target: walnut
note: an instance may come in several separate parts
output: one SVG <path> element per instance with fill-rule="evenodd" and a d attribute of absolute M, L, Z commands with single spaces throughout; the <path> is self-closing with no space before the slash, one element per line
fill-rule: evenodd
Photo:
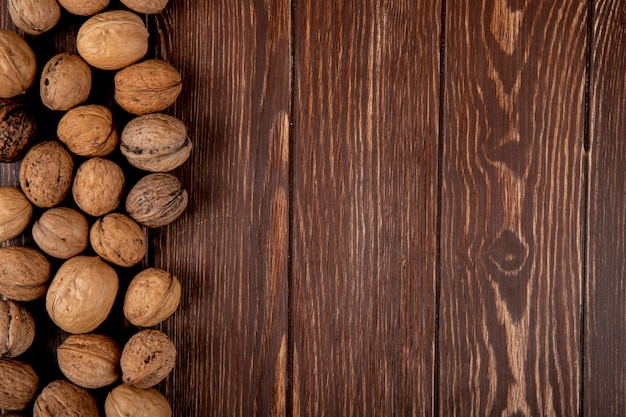
<path fill-rule="evenodd" d="M 152 329 L 147 329 L 138 332 L 129 339 L 122 351 L 120 362 L 123 382 L 139 388 L 148 388 L 154 386 L 160 382 L 173 370 L 176 359 L 176 349 L 172 341 L 166 334 L 161 331 Z"/>
<path fill-rule="evenodd" d="M 12 359 L 0 358 L 0 409 L 7 411 L 17 411 L 24 410 L 27 406 L 35 397 L 37 390 L 39 380 L 37 375 L 31 366 L 25 363 Z"/>
<path fill-rule="evenodd" d="M 46 296 L 46 309 L 50 317 L 57 326 L 69 333 L 88 333 L 97 328 L 108 316 L 114 303 L 117 294 L 119 283 L 117 274 L 114 269 L 98 257 L 78 256 L 65 261 L 61 266 L 52 281 Z"/>
<path fill-rule="evenodd" d="M 6 300 L 0 300 L 0 355 L 9 358 L 14 358 L 21 355 L 32 345 L 35 334 L 35 323 L 33 318 L 27 308 L 14 301 Z"/>
<path fill-rule="evenodd" d="M 171 65 L 163 60 L 150 59 L 145 61 L 131 65 L 118 72 L 114 78 L 115 92 L 114 96 L 115 100 L 123 109 L 132 114 L 141 115 L 163 111 L 175 102 L 182 89 L 182 81 L 180 73 Z"/>
<path fill-rule="evenodd" d="M 34 208 L 30 202 L 18 188 L 7 186 L 5 187 L 0 187 L 0 242 L 14 238 L 24 231 L 30 222 Z"/>
<path fill-rule="evenodd" d="M 33 417 L 72 417 L 76 416 L 87 417 L 99 417 L 100 415 L 96 401 L 92 395 L 85 389 L 77 386 L 65 380 L 55 380 L 48 384 L 36 398 L 33 409 Z"/>
<path fill-rule="evenodd" d="M 105 70 L 117 70 L 132 64 L 140 59 L 147 53 L 149 34 L 141 18 L 132 12 L 121 10 L 114 10 L 97 14 L 86 21 L 81 27 L 77 35 L 77 49 L 82 58 L 94 67 Z"/>
<path fill-rule="evenodd" d="M 187 192 L 183 189 L 179 180 L 173 175 L 165 173 L 157 173 L 147 175 L 138 181 L 128 194 L 125 205 L 126 210 L 131 217 L 139 223 L 147 227 L 158 227 L 166 225 L 172 222 L 178 218 L 186 208 L 188 201 L 188 197 Z"/>
<path fill-rule="evenodd" d="M 33 84 L 36 76 L 37 71 L 36 58 L 34 52 L 25 40 L 14 32 L 6 29 L 0 29 L 0 98 L 11 98 L 25 93 Z"/>
<path fill-rule="evenodd" d="M 57 0 L 8 0 L 8 8 L 9 14 L 15 26 L 27 33 L 33 35 L 38 35 L 50 30 L 60 21 L 61 11 Z"/>
<path fill-rule="evenodd" d="M 74 200 L 80 209 L 91 216 L 101 216 L 115 210 L 119 205 L 123 195 L 125 180 L 122 169 L 112 161 L 98 157 L 94 157 L 81 164 L 77 170 L 72 188 L 72 193 Z"/>
<path fill-rule="evenodd" d="M 75 15 L 86 16 L 90 16 L 102 11 L 109 5 L 109 0 L 58 0 L 61 6 L 66 9 L 70 13 Z"/>
<path fill-rule="evenodd" d="M 181 285 L 178 279 L 168 272 L 158 268 L 148 268 L 135 276 L 131 281 L 126 292 L 124 300 L 123 311 L 125 316 L 132 324 L 142 327 L 152 327 L 162 322 L 174 313 L 178 307 L 181 297 Z"/>
<path fill-rule="evenodd" d="M 120 0 L 124 5 L 138 13 L 153 14 L 159 14 L 166 6 L 169 0 Z"/>
<path fill-rule="evenodd" d="M 122 384 L 113 389 L 107 396 L 105 402 L 105 412 L 107 417 L 172 417 L 172 412 L 171 407 L 166 399 L 160 392 L 153 388 L 145 389 L 141 389 L 130 385 Z"/>
<path fill-rule="evenodd" d="M 46 64 L 43 70 L 40 83 L 40 92 L 41 100 L 44 105 L 52 110 L 66 111 L 87 100 L 91 89 L 92 80 L 91 71 L 86 62 L 77 55 L 64 52 L 53 56 Z"/>
<path fill-rule="evenodd" d="M 60 141 L 64 143 L 72 153 L 82 156 L 91 157 L 108 155 L 116 149 L 118 144 L 118 135 L 116 126 L 111 111 L 106 107 L 99 105 L 83 105 L 72 109 L 65 114 L 61 119 L 57 127 L 57 135 Z"/>
<path fill-rule="evenodd" d="M 61 203 L 67 195 L 71 187 L 74 164 L 71 156 L 59 141 L 46 141 L 33 146 L 25 156 L 22 162 L 19 174 L 20 184 L 25 196 L 38 207 L 47 208 L 53 207 Z"/>
<path fill-rule="evenodd" d="M 116 265 L 124 267 L 130 267 L 140 262 L 145 257 L 147 246 L 144 237 L 144 233 L 142 229 L 136 222 L 126 215 L 118 213 L 112 213 L 96 221 L 93 225 L 90 232 L 90 239 L 91 245 L 95 252 L 104 259 Z"/>
<path fill-rule="evenodd" d="M 34 240 L 41 250 L 52 257 L 63 259 L 68 259 L 81 253 L 88 247 L 88 243 L 89 225 L 85 216 L 76 210 L 69 208 L 61 207 L 57 207 L 45 211 L 32 227 L 32 235 Z"/>
<path fill-rule="evenodd" d="M 24 105 L 16 99 L 0 99 L 0 162 L 13 162 L 19 159 L 22 155 L 35 136 L 36 132 L 36 123 L 32 112 Z"/>
<path fill-rule="evenodd" d="M 88 333 L 71 335 L 57 348 L 57 357 L 59 366 L 64 375 L 72 382 L 82 387 L 92 389 L 104 387 L 117 381 L 120 375 L 119 365 L 121 350 L 117 343 L 110 337 L 103 334 Z"/>
<path fill-rule="evenodd" d="M 9 299 L 17 301 L 30 301 L 41 297 L 45 294 L 48 282 L 51 272 L 51 265 L 45 256 L 37 250 L 32 248 L 20 246 L 7 246 L 0 249 L 0 294 Z"/>

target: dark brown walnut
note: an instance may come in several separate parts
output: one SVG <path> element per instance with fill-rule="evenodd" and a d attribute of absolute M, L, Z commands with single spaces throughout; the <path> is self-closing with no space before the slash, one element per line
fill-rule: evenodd
<path fill-rule="evenodd" d="M 6 29 L 0 29 L 0 70 L 0 98 L 11 98 L 25 93 L 33 85 L 37 72 L 37 64 L 35 54 L 26 41 L 20 36 L 14 32 Z"/>
<path fill-rule="evenodd" d="M 120 363 L 122 372 L 122 379 L 124 383 L 132 385 L 138 388 L 149 388 L 154 386 L 163 380 L 173 370 L 176 360 L 176 349 L 172 341 L 166 334 L 161 331 L 153 329 L 147 329 L 138 332 L 129 339 L 122 351 Z"/>
<path fill-rule="evenodd" d="M 91 245 L 95 252 L 104 259 L 116 265 L 124 267 L 130 267 L 139 263 L 145 256 L 147 246 L 144 237 L 144 233 L 142 229 L 136 222 L 126 215 L 118 213 L 111 213 L 96 221 L 93 225 L 90 232 L 90 239 Z"/>
<path fill-rule="evenodd" d="M 74 200 L 80 209 L 91 216 L 102 216 L 116 209 L 119 205 L 123 196 L 125 181 L 124 173 L 120 167 L 112 161 L 98 157 L 94 157 L 81 164 L 77 170 L 72 188 L 72 193 Z"/>
<path fill-rule="evenodd" d="M 107 396 L 104 405 L 106 417 L 172 417 L 172 412 L 171 407 L 166 399 L 160 392 L 153 388 L 146 389 L 142 389 L 126 384 L 122 384 L 113 389 Z"/>
<path fill-rule="evenodd" d="M 120 376 L 119 363 L 121 354 L 121 350 L 117 343 L 109 336 L 102 334 L 89 333 L 70 335 L 57 349 L 57 360 L 62 373 L 72 382 L 82 387 L 92 389 L 101 388 L 112 384 L 117 381 Z"/>
<path fill-rule="evenodd" d="M 132 10 L 138 13 L 155 14 L 159 13 L 165 8 L 168 3 L 168 0 L 121 0 L 123 4 Z"/>
<path fill-rule="evenodd" d="M 183 213 L 187 206 L 188 200 L 188 194 L 182 187 L 181 183 L 174 175 L 165 173 L 157 173 L 147 175 L 138 181 L 128 194 L 125 205 L 126 210 L 133 219 L 144 226 L 152 228 L 164 226 L 174 221 Z"/>
<path fill-rule="evenodd" d="M 126 292 L 124 300 L 123 311 L 126 318 L 133 324 L 140 327 L 150 327 L 155 326 L 165 320 L 175 312 L 179 305 L 181 297 L 181 285 L 179 281 L 175 276 L 168 272 L 158 268 L 148 268 L 135 276 L 131 281 Z"/>
<path fill-rule="evenodd" d="M 40 95 L 42 103 L 47 107 L 53 110 L 66 111 L 86 101 L 90 93 L 92 81 L 91 71 L 88 65 L 80 56 L 64 52 L 53 56 L 46 64 L 43 70 L 40 82 Z"/>
<path fill-rule="evenodd" d="M 11 358 L 17 357 L 24 353 L 32 345 L 35 334 L 35 323 L 33 318 L 27 308 L 14 301 L 6 300 L 0 300 L 0 356 Z"/>
<path fill-rule="evenodd" d="M 13 162 L 21 158 L 21 157 L 35 136 L 36 132 L 36 123 L 32 112 L 24 105 L 19 101 L 15 99 L 0 99 L 0 162 Z"/>
<path fill-rule="evenodd" d="M 8 186 L 6 187 L 0 187 L 0 242 L 14 238 L 24 231 L 32 219 L 33 208 L 30 202 L 18 188 Z"/>
<path fill-rule="evenodd" d="M 115 150 L 119 142 L 117 130 L 111 111 L 106 107 L 99 105 L 82 105 L 74 108 L 67 112 L 61 119 L 57 127 L 57 135 L 60 141 L 64 143 L 71 152 L 77 155 L 88 157 L 105 156 L 109 154 Z"/>
<path fill-rule="evenodd" d="M 9 14 L 15 26 L 27 33 L 33 35 L 38 35 L 48 31 L 56 25 L 60 19 L 61 11 L 57 0 L 8 0 L 8 8 Z"/>
<path fill-rule="evenodd" d="M 39 378 L 31 366 L 25 363 L 12 359 L 0 358 L 0 409 L 7 411 L 20 411 L 25 409 L 30 402 L 34 399 L 37 392 Z"/>
<path fill-rule="evenodd" d="M 36 398 L 33 408 L 33 417 L 98 417 L 100 416 L 96 400 L 87 390 L 69 382 L 64 380 L 55 380 L 48 384 Z"/>
<path fill-rule="evenodd" d="M 145 61 L 128 66 L 117 73 L 114 78 L 115 91 L 114 96 L 115 100 L 123 109 L 132 114 L 141 115 L 163 111 L 175 102 L 182 89 L 182 79 L 180 73 L 170 64 L 162 60 L 150 59 Z"/>
<path fill-rule="evenodd" d="M 34 224 L 32 230 L 32 235 L 35 242 L 42 251 L 53 257 L 63 259 L 68 259 L 81 253 L 88 247 L 89 224 L 85 216 L 76 210 L 64 207 L 57 207 L 45 211 Z"/>
<path fill-rule="evenodd" d="M 47 285 L 51 272 L 51 266 L 45 255 L 35 249 L 21 246 L 8 246 L 0 248 L 0 294 L 6 298 L 17 301 L 30 301 L 43 296 L 46 292 Z"/>
<path fill-rule="evenodd" d="M 109 4 L 109 0 L 58 0 L 61 6 L 66 9 L 70 13 L 75 15 L 86 16 L 90 16 L 100 12 L 106 8 Z"/>
<path fill-rule="evenodd" d="M 74 164 L 71 156 L 59 141 L 46 141 L 33 146 L 25 156 L 22 162 L 19 174 L 21 188 L 27 198 L 38 207 L 45 208 L 53 207 L 61 203 L 67 195 L 71 187 Z"/>

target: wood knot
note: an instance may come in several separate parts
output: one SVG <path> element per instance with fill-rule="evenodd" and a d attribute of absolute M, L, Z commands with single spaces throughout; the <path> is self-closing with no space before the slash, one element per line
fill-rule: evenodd
<path fill-rule="evenodd" d="M 516 233 L 509 229 L 502 232 L 491 244 L 488 252 L 489 258 L 495 267 L 501 272 L 507 275 L 515 274 L 522 269 L 528 257 L 529 249 L 527 243 L 522 240 Z"/>

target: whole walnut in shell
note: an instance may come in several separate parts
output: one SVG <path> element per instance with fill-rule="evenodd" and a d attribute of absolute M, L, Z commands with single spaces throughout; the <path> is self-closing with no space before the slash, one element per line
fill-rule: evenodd
<path fill-rule="evenodd" d="M 153 172 L 165 172 L 173 170 L 184 163 L 188 158 L 192 149 L 192 144 L 188 136 L 185 124 L 177 118 L 161 113 L 155 113 L 134 118 L 125 127 L 122 133 L 120 145 L 121 153 L 126 157 L 130 164 L 140 169 Z"/>
<path fill-rule="evenodd" d="M 52 57 L 46 64 L 43 70 L 40 83 L 40 95 L 42 103 L 51 110 L 66 111 L 87 100 L 91 89 L 92 82 L 91 71 L 87 63 L 77 55 L 64 52 Z"/>
<path fill-rule="evenodd" d="M 105 409 L 106 417 L 172 417 L 172 412 L 171 407 L 166 399 L 160 392 L 153 388 L 146 389 L 142 389 L 126 384 L 122 384 L 113 389 L 107 396 L 105 402 Z"/>
<path fill-rule="evenodd" d="M 121 350 L 117 343 L 110 337 L 103 334 L 88 333 L 70 335 L 57 349 L 57 358 L 60 369 L 67 378 L 74 383 L 85 388 L 95 389 L 107 386 L 117 381 L 120 375 L 119 365 Z"/>
<path fill-rule="evenodd" d="M 173 370 L 176 359 L 176 349 L 172 341 L 166 334 L 161 331 L 152 329 L 147 329 L 138 332 L 129 339 L 122 351 L 120 362 L 123 382 L 139 388 L 146 388 L 153 387 L 164 379 Z"/>
<path fill-rule="evenodd" d="M 0 99 L 0 162 L 13 162 L 19 159 L 35 136 L 36 130 L 36 123 L 33 115 L 27 107 L 15 99 Z"/>
<path fill-rule="evenodd" d="M 81 253 L 88 247 L 88 243 L 89 225 L 85 216 L 76 210 L 64 207 L 58 207 L 46 210 L 34 224 L 32 230 L 32 235 L 35 242 L 42 251 L 53 257 L 63 259 L 68 259 Z"/>
<path fill-rule="evenodd" d="M 112 161 L 98 157 L 94 157 L 81 164 L 77 170 L 72 188 L 72 193 L 74 200 L 80 209 L 91 216 L 101 216 L 114 210 L 119 206 L 124 192 L 125 178 L 122 169 Z"/>
<path fill-rule="evenodd" d="M 147 53 L 149 34 L 141 18 L 132 12 L 121 10 L 114 10 L 97 14 L 86 21 L 81 27 L 77 35 L 77 48 L 79 53 L 85 61 L 94 67 L 105 70 L 117 70 L 125 67 L 139 60 Z"/>
<path fill-rule="evenodd" d="M 166 6 L 169 0 L 121 0 L 124 5 L 138 13 L 154 14 L 160 13 Z"/>
<path fill-rule="evenodd" d="M 175 276 L 168 272 L 158 268 L 148 268 L 135 276 L 131 281 L 126 292 L 124 300 L 123 311 L 125 316 L 130 322 L 136 326 L 145 327 L 152 327 L 162 322 L 174 313 L 178 307 L 181 297 L 181 285 L 179 281 Z"/>
<path fill-rule="evenodd" d="M 104 259 L 116 265 L 124 267 L 130 267 L 140 262 L 145 257 L 147 246 L 144 237 L 144 233 L 142 229 L 136 222 L 126 215 L 118 213 L 112 213 L 102 218 L 97 220 L 93 225 L 90 232 L 90 239 L 91 245 L 95 252 Z"/>
<path fill-rule="evenodd" d="M 60 141 L 64 143 L 71 152 L 77 155 L 89 157 L 102 156 L 106 156 L 115 150 L 119 142 L 117 130 L 111 111 L 106 107 L 99 105 L 82 105 L 74 108 L 67 112 L 61 119 L 57 127 L 57 135 Z"/>
<path fill-rule="evenodd" d="M 22 354 L 32 345 L 35 334 L 35 323 L 33 318 L 29 311 L 25 307 L 14 301 L 6 300 L 0 300 L 0 356 L 10 358 L 14 358 Z"/>
<path fill-rule="evenodd" d="M 47 141 L 34 145 L 24 157 L 20 168 L 19 177 L 21 188 L 27 198 L 38 207 L 47 208 L 53 207 L 61 203 L 67 195 L 71 187 L 74 164 L 71 156 L 59 141 Z"/>
<path fill-rule="evenodd" d="M 70 13 L 75 15 L 86 16 L 90 16 L 100 12 L 106 8 L 109 4 L 109 0 L 58 0 L 61 6 L 66 9 Z"/>
<path fill-rule="evenodd" d="M 32 248 L 20 246 L 9 246 L 0 248 L 0 294 L 9 299 L 17 301 L 30 301 L 43 296 L 46 291 L 47 285 L 51 272 L 51 265 L 45 256 L 37 250 Z"/>
<path fill-rule="evenodd" d="M 24 410 L 27 406 L 35 397 L 37 391 L 39 380 L 37 375 L 31 366 L 25 363 L 12 359 L 0 358 L 0 409 L 7 411 L 17 411 Z"/>
<path fill-rule="evenodd" d="M 177 178 L 171 174 L 163 173 L 156 173 L 147 175 L 138 181 L 128 194 L 125 205 L 126 210 L 133 219 L 144 226 L 153 228 L 166 225 L 177 219 L 187 207 L 188 199 L 188 195 Z"/>
<path fill-rule="evenodd" d="M 155 59 L 151 59 L 128 66 L 117 73 L 114 78 L 115 92 L 114 96 L 115 100 L 123 109 L 132 114 L 141 115 L 163 111 L 175 102 L 182 89 L 182 81 L 180 73 L 171 65 L 163 60 Z"/>
<path fill-rule="evenodd" d="M 54 27 L 60 19 L 61 11 L 57 0 L 8 0 L 8 8 L 9 14 L 15 26 L 27 33 L 33 35 L 38 35 L 48 31 Z"/>
<path fill-rule="evenodd" d="M 7 186 L 5 187 L 0 187 L 0 242 L 14 238 L 24 231 L 32 219 L 33 208 L 31 203 L 18 188 Z"/>
<path fill-rule="evenodd" d="M 33 417 L 98 417 L 100 416 L 97 404 L 94 398 L 87 390 L 69 382 L 64 380 L 55 380 L 48 384 L 36 398 L 33 409 Z"/>
<path fill-rule="evenodd" d="M 46 296 L 46 309 L 53 322 L 59 327 L 69 333 L 88 333 L 97 328 L 108 316 L 114 303 L 119 284 L 117 272 L 99 257 L 77 256 L 66 261 L 61 266 L 52 281 Z"/>
<path fill-rule="evenodd" d="M 0 98 L 11 98 L 25 93 L 33 84 L 37 74 L 37 66 L 35 54 L 26 41 L 14 32 L 6 29 L 0 29 Z"/>

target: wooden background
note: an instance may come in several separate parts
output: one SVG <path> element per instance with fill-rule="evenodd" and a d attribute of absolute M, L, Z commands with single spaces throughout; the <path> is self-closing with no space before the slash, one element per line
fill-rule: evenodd
<path fill-rule="evenodd" d="M 175 416 L 508 416 L 626 416 L 626 140 L 626 3 L 622 0 L 364 0 L 360 1 L 324 0 L 171 0 L 163 15 L 144 17 L 152 34 L 150 56 L 166 59 L 182 71 L 184 92 L 169 112 L 187 123 L 195 148 L 189 163 L 175 171 L 189 192 L 191 205 L 178 222 L 150 233 L 151 250 L 145 263 L 174 271 L 183 283 L 183 300 L 178 312 L 162 326 L 179 348 L 176 370 L 160 387 L 172 404 Z M 83 19 L 65 14 L 58 29 L 38 38 L 26 37 L 41 57 L 75 48 L 74 35 Z M 64 335 L 45 327 L 30 355 L 46 381 L 56 377 L 53 348 Z M 91 98 L 110 103 L 108 72 L 94 73 L 99 82 Z M 42 137 L 52 138 L 58 116 L 41 109 Z M 114 315 L 107 324 L 122 342 L 134 329 Z M 18 164 L 0 166 L 2 185 L 15 184 Z M 12 28 L 4 1 L 0 6 L 1 26 Z M 122 126 L 128 116 L 114 108 Z M 35 302 L 35 314 L 45 315 Z"/>

